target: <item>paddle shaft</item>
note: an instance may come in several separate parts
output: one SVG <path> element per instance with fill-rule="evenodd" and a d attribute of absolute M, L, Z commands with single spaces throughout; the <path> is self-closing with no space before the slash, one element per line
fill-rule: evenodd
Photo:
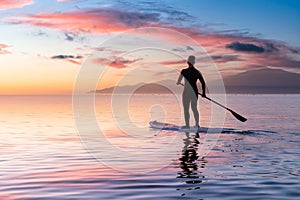
<path fill-rule="evenodd" d="M 203 98 L 205 98 L 214 103 L 225 109 L 230 110 L 228 111 L 232 111 L 232 110 L 217 102 L 210 98 L 206 96 Z M 199 93 L 197 94 L 201 95 L 203 94 Z"/>

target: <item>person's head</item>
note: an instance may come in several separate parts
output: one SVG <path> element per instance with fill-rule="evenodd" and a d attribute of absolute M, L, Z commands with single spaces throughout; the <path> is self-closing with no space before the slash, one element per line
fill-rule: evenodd
<path fill-rule="evenodd" d="M 188 57 L 187 63 L 190 65 L 194 65 L 195 63 L 195 56 L 191 55 Z"/>

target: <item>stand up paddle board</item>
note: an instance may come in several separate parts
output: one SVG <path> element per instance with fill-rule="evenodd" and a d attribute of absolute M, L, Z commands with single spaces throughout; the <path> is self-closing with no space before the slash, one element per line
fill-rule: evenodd
<path fill-rule="evenodd" d="M 157 121 L 151 121 L 149 122 L 150 128 L 151 128 L 159 130 L 175 131 L 184 132 L 200 132 L 205 133 L 209 131 L 210 132 L 214 132 L 218 133 L 222 132 L 222 133 L 226 132 L 230 132 L 235 130 L 234 129 L 226 128 L 210 128 L 204 127 L 196 128 L 198 127 L 183 128 L 180 126 L 172 124 L 159 122 Z"/>

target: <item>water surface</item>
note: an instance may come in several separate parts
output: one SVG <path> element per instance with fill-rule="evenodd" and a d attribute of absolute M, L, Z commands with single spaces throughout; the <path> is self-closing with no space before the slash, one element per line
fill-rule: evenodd
<path fill-rule="evenodd" d="M 209 153 L 203 157 L 202 147 L 210 144 L 205 133 L 189 134 L 164 131 L 156 132 L 146 127 L 147 123 L 154 117 L 164 119 L 172 123 L 181 123 L 180 102 L 168 95 L 138 95 L 130 100 L 128 109 L 131 121 L 143 131 L 139 132 L 132 131 L 131 126 L 126 120 L 122 121 L 122 115 L 111 112 L 110 97 L 101 95 L 96 97 L 95 114 L 104 136 L 94 133 L 92 140 L 97 142 L 99 152 L 109 152 L 106 157 L 96 160 L 92 152 L 88 152 L 77 131 L 72 112 L 72 100 L 70 96 L 1 96 L 0 103 L 0 199 L 162 199 L 298 199 L 300 195 L 300 130 L 298 126 L 300 119 L 299 95 L 229 95 L 227 98 L 229 107 L 248 117 L 248 121 L 244 124 L 238 121 L 228 112 L 224 126 L 230 128 L 235 128 L 243 132 L 221 134 L 217 142 Z M 202 126 L 209 126 L 210 118 L 210 104 L 202 99 L 200 105 Z M 126 152 L 126 154 L 110 152 L 105 145 L 100 145 L 106 139 L 121 152 Z"/>

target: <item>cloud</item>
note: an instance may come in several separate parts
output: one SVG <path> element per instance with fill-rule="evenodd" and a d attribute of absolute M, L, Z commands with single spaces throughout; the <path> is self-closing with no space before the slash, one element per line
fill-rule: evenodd
<path fill-rule="evenodd" d="M 236 61 L 241 61 L 244 59 L 241 59 L 239 55 L 232 55 L 226 54 L 223 54 L 219 55 L 212 55 L 211 58 L 212 58 L 214 62 L 219 63 L 224 63 Z"/>
<path fill-rule="evenodd" d="M 74 59 L 80 59 L 83 57 L 81 56 L 66 55 L 55 55 L 57 56 L 52 56 L 51 59 L 71 59 L 69 58 Z"/>
<path fill-rule="evenodd" d="M 123 7 L 127 7 L 125 8 L 137 10 L 143 13 L 155 13 L 159 14 L 160 23 L 161 22 L 168 24 L 176 24 L 176 26 L 181 25 L 184 23 L 189 22 L 195 22 L 196 18 L 186 12 L 174 9 L 171 5 L 162 1 L 145 1 L 135 2 L 133 3 L 129 1 L 126 2 L 122 1 L 120 6 Z"/>
<path fill-rule="evenodd" d="M 231 49 L 236 51 L 245 52 L 264 53 L 272 53 L 277 52 L 281 49 L 278 48 L 282 48 L 289 49 L 289 51 L 293 51 L 292 50 L 291 48 L 281 44 L 275 42 L 263 40 L 263 39 L 254 38 L 251 40 L 258 44 L 249 43 L 235 42 L 230 43 L 232 44 L 228 44 L 225 46 L 227 49 Z"/>
<path fill-rule="evenodd" d="M 5 44 L 1 44 L 0 42 L 0 54 L 4 55 L 5 54 L 11 54 L 11 52 L 6 50 L 6 48 L 9 48 L 10 46 Z"/>
<path fill-rule="evenodd" d="M 129 12 L 117 10 L 109 9 L 97 8 L 93 9 L 84 10 L 62 13 L 45 13 L 29 15 L 22 17 L 14 17 L 10 19 L 12 23 L 19 24 L 26 24 L 34 26 L 50 28 L 55 29 L 62 30 L 66 32 L 77 32 L 100 33 L 105 33 L 125 31 L 134 28 L 152 24 L 159 21 L 159 14 L 145 14 L 133 12 Z"/>
<path fill-rule="evenodd" d="M 176 11 L 172 12 L 172 8 L 157 9 L 148 8 L 146 12 L 138 12 L 120 10 L 109 8 L 95 8 L 91 9 L 83 9 L 70 12 L 60 13 L 59 12 L 53 13 L 43 13 L 18 17 L 11 17 L 7 19 L 14 24 L 23 24 L 60 30 L 69 33 L 87 33 L 98 34 L 127 31 L 134 28 L 151 26 L 154 27 L 171 29 L 189 36 L 201 45 L 206 47 L 213 46 L 213 47 L 218 46 L 223 48 L 226 44 L 231 44 L 235 41 L 239 41 L 243 44 L 249 40 L 253 40 L 253 38 L 239 35 L 228 34 L 224 34 L 216 32 L 207 32 L 200 26 L 183 26 L 176 24 L 173 19 L 173 22 L 164 20 L 162 16 L 167 14 L 168 16 L 173 14 L 180 15 L 185 18 L 189 18 L 189 15 Z M 149 36 L 158 38 L 166 42 L 187 46 L 187 50 L 193 50 L 192 46 L 188 44 L 185 44 L 186 40 L 183 41 L 181 34 L 177 35 L 180 39 L 172 37 L 167 33 L 156 32 Z M 145 32 L 144 33 L 140 32 L 140 34 L 150 34 Z M 70 41 L 73 37 L 67 37 Z"/>
<path fill-rule="evenodd" d="M 76 61 L 74 60 L 68 59 L 68 62 L 70 62 L 77 65 L 81 65 L 81 62 L 80 61 Z"/>
<path fill-rule="evenodd" d="M 142 60 L 142 58 L 138 59 L 129 60 L 121 57 L 119 57 L 114 59 L 98 58 L 94 59 L 93 63 L 98 64 L 115 68 L 120 69 L 126 68 L 138 61 Z"/>
<path fill-rule="evenodd" d="M 159 63 L 159 64 L 166 65 L 181 65 L 186 64 L 187 61 L 185 60 L 175 60 L 173 61 L 164 61 Z"/>
<path fill-rule="evenodd" d="M 219 55 L 211 55 L 210 58 L 216 63 L 224 63 L 236 61 L 243 61 L 243 59 L 241 59 L 239 55 L 225 54 L 221 54 Z M 187 66 L 187 61 L 185 60 L 169 60 L 160 62 L 158 63 L 164 65 L 170 66 L 168 65 L 174 65 Z M 211 61 L 208 56 L 204 56 L 206 57 L 201 57 L 197 58 L 197 63 L 211 62 Z"/>
<path fill-rule="evenodd" d="M 264 43 L 265 47 L 264 48 L 266 52 L 275 52 L 280 50 L 272 43 L 266 42 Z"/>
<path fill-rule="evenodd" d="M 86 40 L 86 36 L 85 34 L 81 34 L 77 32 L 74 32 L 67 31 L 63 32 L 64 39 L 67 41 L 73 42 L 71 41 L 84 42 Z"/>
<path fill-rule="evenodd" d="M 226 48 L 231 49 L 236 51 L 249 52 L 261 53 L 265 52 L 265 49 L 262 47 L 252 44 L 246 43 L 234 42 L 230 44 L 228 44 L 227 43 Z"/>
<path fill-rule="evenodd" d="M 65 39 L 68 41 L 73 41 L 75 37 L 75 34 L 71 33 L 64 33 Z"/>
<path fill-rule="evenodd" d="M 125 68 L 134 63 L 140 60 L 143 60 L 141 59 L 128 60 L 120 57 L 121 58 L 118 58 L 110 64 L 111 67 L 118 68 Z"/>
<path fill-rule="evenodd" d="M 31 33 L 35 36 L 42 36 L 49 37 L 49 36 L 46 32 L 39 30 L 38 31 Z"/>
<path fill-rule="evenodd" d="M 187 45 L 186 50 L 194 51 L 194 49 L 192 47 L 188 46 Z"/>
<path fill-rule="evenodd" d="M 10 47 L 8 45 L 4 44 L 0 44 L 0 48 L 5 48 Z"/>
<path fill-rule="evenodd" d="M 80 65 L 81 63 L 81 61 L 77 61 L 79 58 L 79 60 L 83 58 L 82 56 L 65 55 L 54 55 L 56 56 L 52 56 L 51 59 L 56 59 L 65 60 L 74 64 Z"/>
<path fill-rule="evenodd" d="M 148 4 L 148 6 L 139 10 L 134 12 L 135 8 L 124 10 L 118 10 L 111 7 L 105 8 L 82 9 L 68 12 L 44 13 L 9 18 L 12 23 L 23 24 L 54 29 L 59 30 L 63 32 L 66 40 L 73 41 L 75 36 L 81 33 L 104 34 L 131 30 L 135 28 L 148 26 L 157 27 L 158 29 L 153 29 L 153 32 L 143 31 L 138 30 L 134 32 L 146 38 L 153 38 L 159 40 L 164 46 L 169 44 L 174 45 L 173 50 L 185 52 L 192 51 L 196 51 L 195 43 L 186 43 L 187 39 L 183 39 L 182 34 L 191 37 L 195 42 L 204 47 L 216 63 L 222 63 L 238 61 L 240 66 L 265 64 L 276 67 L 280 67 L 294 68 L 299 67 L 299 62 L 287 54 L 298 54 L 299 51 L 281 42 L 263 39 L 234 31 L 228 32 L 207 31 L 202 26 L 185 26 L 165 20 L 170 15 L 172 15 L 172 7 L 162 8 L 153 8 L 152 4 Z M 104 62 L 116 68 L 124 68 L 131 64 L 129 60 L 118 60 L 113 63 L 108 60 Z M 108 55 L 115 55 L 121 52 L 120 50 L 112 48 L 105 51 L 110 51 Z M 189 16 L 188 14 L 173 11 L 176 15 L 188 20 Z M 163 30 L 170 29 L 179 32 L 179 34 L 170 34 L 171 31 L 160 31 L 159 28 L 163 28 Z M 185 62 L 178 62 L 175 61 L 161 64 L 184 64 Z M 229 55 L 233 49 L 237 55 Z M 75 58 L 66 58 L 70 60 Z"/>
<path fill-rule="evenodd" d="M 23 7 L 27 5 L 33 4 L 35 2 L 32 0 L 1 0 L 0 6 L 0 10 L 5 10 L 14 8 L 18 8 Z"/>
<path fill-rule="evenodd" d="M 177 48 L 171 49 L 176 52 L 181 52 L 194 51 L 194 49 L 192 47 L 188 46 L 184 47 L 186 48 L 183 48 L 179 47 L 181 48 Z"/>

